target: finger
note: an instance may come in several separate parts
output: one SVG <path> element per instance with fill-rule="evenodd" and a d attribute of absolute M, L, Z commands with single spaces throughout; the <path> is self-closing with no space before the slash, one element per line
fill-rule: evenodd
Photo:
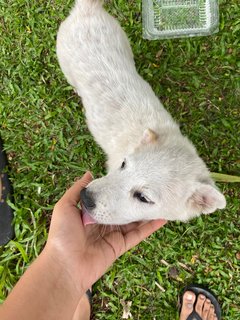
<path fill-rule="evenodd" d="M 122 236 L 133 230 L 134 230 L 141 225 L 147 223 L 145 222 L 134 222 L 124 225 L 100 225 L 99 232 L 101 235 L 102 236 L 106 236 L 109 234 L 115 233 L 119 233 L 120 232 Z M 88 231 L 90 234 L 96 225 L 94 224 L 87 226 L 88 227 Z"/>
<path fill-rule="evenodd" d="M 133 222 L 126 225 L 124 225 L 120 226 L 120 228 L 122 232 L 123 236 L 124 235 L 133 230 L 134 230 L 139 227 L 148 223 L 150 221 L 140 221 L 136 222 Z"/>
<path fill-rule="evenodd" d="M 162 219 L 157 219 L 159 220 L 153 220 L 139 226 L 136 229 L 132 230 L 126 234 L 125 235 L 124 237 L 125 239 L 126 250 L 128 250 L 135 246 L 143 240 L 147 238 L 149 236 L 154 232 L 160 228 L 167 223 L 167 221 Z"/>
<path fill-rule="evenodd" d="M 66 203 L 70 204 L 74 206 L 75 206 L 79 203 L 80 199 L 80 191 L 85 187 L 91 182 L 93 178 L 91 173 L 89 171 L 85 173 L 82 178 L 74 183 L 72 187 L 69 188 L 60 200 L 61 204 Z"/>

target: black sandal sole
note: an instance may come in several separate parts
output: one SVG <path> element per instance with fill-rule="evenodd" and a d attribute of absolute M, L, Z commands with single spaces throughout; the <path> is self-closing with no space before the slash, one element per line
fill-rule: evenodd
<path fill-rule="evenodd" d="M 0 139 L 0 246 L 4 245 L 10 241 L 13 238 L 14 234 L 12 223 L 13 217 L 13 211 L 9 205 L 7 203 L 7 199 L 11 200 L 12 196 L 12 189 L 11 184 L 9 180 L 8 174 L 4 172 L 7 166 L 7 158 L 5 153 L 3 150 L 3 144 L 1 138 Z"/>

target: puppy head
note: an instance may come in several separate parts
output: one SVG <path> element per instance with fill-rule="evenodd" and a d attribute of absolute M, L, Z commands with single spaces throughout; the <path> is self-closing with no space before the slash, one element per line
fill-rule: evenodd
<path fill-rule="evenodd" d="M 126 155 L 125 159 L 122 159 L 117 169 L 112 171 L 104 177 L 93 181 L 89 184 L 82 200 L 84 209 L 97 223 L 104 224 L 118 225 L 125 224 L 135 221 L 148 220 L 163 218 L 167 220 L 175 220 L 186 221 L 203 213 L 207 214 L 215 211 L 215 210 L 224 208 L 226 204 L 225 198 L 216 188 L 203 161 L 198 156 L 194 148 L 189 141 L 181 136 L 177 135 L 175 139 L 165 139 L 163 143 L 151 129 L 144 132 L 140 143 L 133 153 Z"/>

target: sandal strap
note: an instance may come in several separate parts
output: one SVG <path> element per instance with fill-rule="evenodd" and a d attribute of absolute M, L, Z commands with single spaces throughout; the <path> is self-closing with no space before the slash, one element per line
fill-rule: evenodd
<path fill-rule="evenodd" d="M 188 316 L 187 320 L 202 320 L 202 317 L 198 316 L 200 315 L 194 311 Z"/>

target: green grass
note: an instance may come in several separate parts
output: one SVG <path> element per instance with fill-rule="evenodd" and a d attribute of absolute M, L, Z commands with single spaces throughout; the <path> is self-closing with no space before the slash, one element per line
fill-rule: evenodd
<path fill-rule="evenodd" d="M 20 276 L 41 250 L 46 240 L 53 205 L 77 176 L 81 176 L 87 169 L 91 169 L 96 177 L 104 174 L 104 154 L 94 142 L 87 129 L 80 100 L 66 82 L 58 66 L 55 50 L 55 42 L 58 26 L 67 14 L 72 4 L 70 0 L 0 0 L 0 48 L 1 52 L 0 67 L 0 132 L 4 141 L 11 168 L 11 178 L 14 189 L 15 227 L 16 239 L 0 249 L 0 301 L 4 299 Z M 141 36 L 141 1 L 109 0 L 107 6 L 110 12 L 117 17 L 130 38 L 138 71 L 149 82 L 168 110 L 180 124 L 183 132 L 192 140 L 211 171 L 239 176 L 240 166 L 240 118 L 239 99 L 240 95 L 239 74 L 240 63 L 238 59 L 240 22 L 239 14 L 240 6 L 236 0 L 220 0 L 221 25 L 219 33 L 210 37 L 157 41 L 143 40 Z M 94 319 L 121 319 L 123 309 L 121 301 L 132 301 L 131 311 L 134 319 L 153 320 L 170 320 L 178 318 L 177 304 L 180 293 L 185 284 L 194 281 L 208 285 L 217 295 L 222 305 L 223 319 L 236 320 L 240 318 L 240 260 L 239 184 L 220 183 L 219 187 L 223 190 L 228 202 L 227 209 L 208 216 L 203 216 L 186 224 L 175 222 L 169 224 L 130 252 L 125 254 L 94 287 Z"/>

